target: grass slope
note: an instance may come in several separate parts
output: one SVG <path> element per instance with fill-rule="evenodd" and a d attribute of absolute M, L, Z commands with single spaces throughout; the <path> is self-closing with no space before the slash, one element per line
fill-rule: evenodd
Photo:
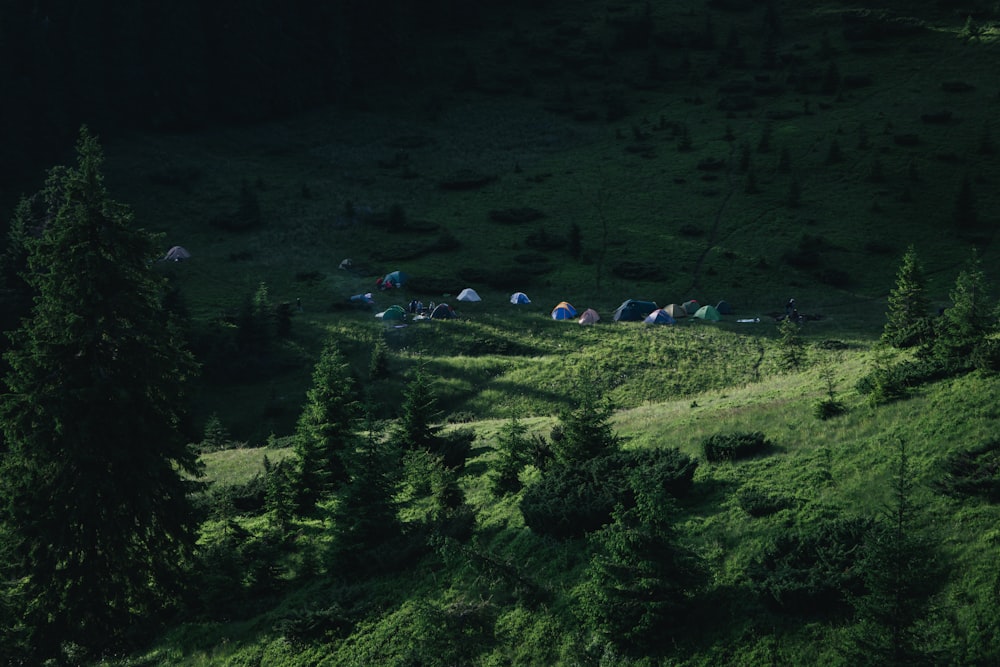
<path fill-rule="evenodd" d="M 436 71 L 436 83 L 408 90 L 362 89 L 351 108 L 327 109 L 255 127 L 222 128 L 194 135 L 136 136 L 106 147 L 109 188 L 147 226 L 194 253 L 191 261 L 159 266 L 179 288 L 197 334 L 225 326 L 263 281 L 273 300 L 303 303 L 269 373 L 253 382 L 206 382 L 195 405 L 195 428 L 216 414 L 245 449 L 207 455 L 208 476 L 221 485 L 246 481 L 258 471 L 266 438 L 291 434 L 321 344 L 330 335 L 338 339 L 365 390 L 378 397 L 382 416 L 393 417 L 410 369 L 426 367 L 450 421 L 476 431 L 475 456 L 461 482 L 478 517 L 474 549 L 528 579 L 542 602 L 528 600 L 505 578 L 457 558 L 429 559 L 402 576 L 337 588 L 326 577 L 298 581 L 291 567 L 282 600 L 244 621 L 181 622 L 135 664 L 405 664 L 414 655 L 439 654 L 441 664 L 573 664 L 593 656 L 571 613 L 571 597 L 589 557 L 587 545 L 544 541 L 525 529 L 514 498 L 495 500 L 485 484 L 497 431 L 512 414 L 547 435 L 582 366 L 595 367 L 617 409 L 615 425 L 631 447 L 674 447 L 698 457 L 703 438 L 718 432 L 762 430 L 776 443 L 773 452 L 741 464 L 700 466 L 694 495 L 679 511 L 681 535 L 713 566 L 712 591 L 696 617 L 704 632 L 681 643 L 675 664 L 836 664 L 841 629 L 763 613 L 740 589 L 746 566 L 773 537 L 831 513 L 875 513 L 885 504 L 894 439 L 908 442 L 919 482 L 931 482 L 944 455 L 992 438 L 1000 383 L 977 374 L 924 387 L 906 400 L 875 408 L 853 392 L 854 382 L 869 369 L 899 257 L 912 242 L 928 270 L 931 301 L 939 307 L 974 245 L 995 286 L 998 162 L 991 145 L 999 93 L 992 68 L 997 35 L 988 22 L 977 40 L 962 36 L 966 15 L 933 7 L 915 15 L 900 2 L 865 11 L 849 3 L 777 3 L 781 32 L 768 32 L 765 3 L 651 3 L 649 18 L 629 3 L 544 4 L 486 21 L 480 40 L 435 43 L 414 65 Z M 942 599 L 960 627 L 973 628 L 992 581 L 998 511 L 991 505 L 945 500 L 922 487 L 920 499 L 954 566 Z M 613 309 L 626 298 L 733 303 L 737 313 L 718 324 L 684 321 L 672 328 L 610 322 Z M 282 621 L 349 602 L 368 611 L 344 634 L 296 644 L 282 635 Z M 773 318 L 791 295 L 812 319 L 802 329 L 811 354 L 803 370 L 782 371 Z M 455 304 L 461 319 L 390 328 L 373 319 L 373 313 L 415 297 Z M 751 485 L 792 500 L 789 508 L 767 518 L 749 519 L 733 494 Z M 346 297 L 372 290 L 377 275 L 404 269 L 414 280 L 400 292 L 376 292 L 373 311 L 345 309 Z M 813 406 L 829 389 L 819 370 L 828 364 L 848 414 L 826 422 L 813 417 Z M 598 310 L 604 320 L 592 328 L 548 319 L 550 307 L 563 300 Z M 239 210 L 241 189 L 259 203 L 260 223 L 240 232 L 211 224 Z M 367 381 L 369 352 L 380 337 L 390 348 L 389 378 Z M 955 220 L 960 186 L 970 179 L 977 221 Z M 463 287 L 475 287 L 483 303 L 459 304 L 452 300 Z M 533 304 L 514 307 L 506 299 L 515 290 L 527 291 Z M 322 527 L 304 523 L 303 539 L 322 543 Z M 583 240 L 579 258 L 568 252 L 574 225 Z M 496 213 L 539 210 L 535 221 Z M 353 272 L 336 268 L 344 257 L 354 260 Z"/>

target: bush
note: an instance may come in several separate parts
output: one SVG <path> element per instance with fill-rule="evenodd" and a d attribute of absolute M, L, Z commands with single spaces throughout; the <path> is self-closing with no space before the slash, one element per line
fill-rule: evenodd
<path fill-rule="evenodd" d="M 773 444 L 760 432 L 750 432 L 738 433 L 716 434 L 709 437 L 703 442 L 703 454 L 706 460 L 713 463 L 736 460 L 751 457 L 768 449 Z"/>
<path fill-rule="evenodd" d="M 1000 501 L 1000 440 L 995 440 L 968 450 L 952 453 L 942 465 L 943 476 L 934 486 L 940 492 L 955 498 L 978 497 L 993 503 Z"/>
<path fill-rule="evenodd" d="M 791 501 L 787 498 L 777 496 L 755 486 L 747 486 L 740 489 L 736 495 L 737 502 L 742 510 L 752 517 L 758 518 L 771 515 L 781 510 L 791 506 Z"/>
<path fill-rule="evenodd" d="M 526 525 L 537 533 L 563 539 L 579 537 L 598 529 L 611 521 L 611 515 L 617 504 L 627 509 L 635 506 L 634 477 L 641 474 L 645 483 L 654 485 L 676 498 L 684 497 L 691 491 L 697 462 L 675 448 L 619 451 L 609 455 L 576 464 L 553 466 L 544 475 L 541 481 L 526 488 L 521 503 L 521 509 Z"/>
<path fill-rule="evenodd" d="M 823 421 L 840 415 L 846 413 L 846 406 L 840 401 L 833 399 L 823 399 L 815 404 L 814 411 L 815 416 Z"/>
<path fill-rule="evenodd" d="M 859 593 L 863 588 L 858 566 L 861 548 L 874 522 L 865 518 L 848 518 L 823 521 L 814 527 L 804 528 L 800 532 L 781 535 L 765 548 L 748 570 L 752 588 L 770 608 L 791 614 L 828 616 L 849 611 L 848 596 Z"/>

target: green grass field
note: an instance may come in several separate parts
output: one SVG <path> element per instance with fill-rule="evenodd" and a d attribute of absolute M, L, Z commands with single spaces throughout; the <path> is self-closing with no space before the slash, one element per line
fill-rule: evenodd
<path fill-rule="evenodd" d="M 544 589 L 547 602 L 533 606 L 513 597 L 506 580 L 460 560 L 428 558 L 404 574 L 349 585 L 325 575 L 296 579 L 296 563 L 286 566 L 275 602 L 241 619 L 179 622 L 144 654 L 110 664 L 160 665 L 657 664 L 685 665 L 845 664 L 839 650 L 847 628 L 764 612 L 742 592 L 746 569 L 768 543 L 831 515 L 873 515 L 887 506 L 897 441 L 907 443 L 922 517 L 944 550 L 950 575 L 935 600 L 956 633 L 988 652 L 999 648 L 983 628 L 993 613 L 998 512 L 993 504 L 955 501 L 929 490 L 947 454 L 995 439 L 1000 389 L 996 376 L 978 373 L 920 386 L 905 399 L 874 407 L 854 386 L 877 362 L 877 345 L 900 257 L 912 243 L 925 266 L 933 308 L 946 306 L 956 276 L 976 249 L 993 288 L 998 285 L 995 119 L 1000 97 L 995 76 L 996 30 L 990 21 L 976 40 L 962 35 L 966 15 L 940 8 L 915 17 L 899 2 L 880 13 L 842 4 L 781 4 L 781 35 L 765 41 L 763 3 L 691 2 L 650 4 L 654 39 L 637 47 L 626 29 L 643 14 L 629 3 L 585 3 L 570 9 L 513 10 L 474 43 L 440 43 L 424 63 L 441 69 L 440 85 L 411 90 L 365 89 L 351 105 L 255 126 L 207 130 L 193 135 L 134 136 L 105 145 L 111 194 L 134 208 L 139 223 L 193 253 L 189 261 L 157 265 L 179 289 L 196 336 L 226 325 L 263 282 L 272 301 L 296 303 L 290 335 L 274 344 L 265 373 L 249 382 L 201 382 L 193 409 L 192 439 L 215 414 L 241 446 L 205 455 L 206 477 L 220 487 L 242 485 L 285 455 L 322 344 L 335 338 L 382 418 L 397 417 L 405 385 L 418 366 L 431 374 L 447 428 L 474 430 L 473 456 L 459 482 L 478 520 L 471 549 L 506 564 Z M 762 431 L 775 443 L 770 453 L 743 462 L 699 465 L 693 495 L 677 510 L 678 533 L 712 568 L 708 595 L 692 614 L 704 632 L 679 642 L 676 653 L 658 663 L 598 651 L 579 631 L 570 604 L 592 546 L 540 538 L 525 527 L 515 496 L 496 499 L 487 487 L 498 431 L 514 415 L 540 436 L 548 436 L 583 369 L 595 372 L 626 448 L 674 448 L 698 458 L 705 438 L 718 433 Z M 668 303 L 729 301 L 736 311 L 716 324 L 685 319 L 670 327 L 612 322 L 612 311 L 628 297 Z M 358 610 L 349 628 L 298 644 L 281 631 L 283 620 L 314 610 Z M 800 328 L 807 357 L 796 371 L 783 368 L 775 318 L 791 296 L 810 319 Z M 414 298 L 454 305 L 459 319 L 386 325 L 373 314 Z M 750 518 L 735 499 L 742 488 L 762 489 L 788 500 L 788 507 L 766 518 Z M 259 223 L 237 232 L 212 223 L 239 209 L 241 187 L 259 203 Z M 594 327 L 550 319 L 548 312 L 562 299 L 602 315 Z M 370 353 L 379 338 L 389 347 L 389 377 L 368 381 Z M 399 268 L 412 277 L 400 291 L 374 292 L 376 278 Z M 813 408 L 832 391 L 848 410 L 838 418 L 819 420 Z M 963 178 L 971 182 L 976 220 L 955 219 Z M 323 544 L 320 521 L 299 525 L 302 544 Z M 373 291 L 372 310 L 345 308 L 349 296 Z M 476 86 L 454 85 L 468 62 L 475 64 Z M 539 217 L 526 223 L 501 213 L 532 208 Z M 464 287 L 476 288 L 482 303 L 455 302 Z M 513 291 L 526 291 L 532 304 L 510 305 Z M 683 35 L 704 33 L 701 43 L 683 48 Z M 574 258 L 568 241 L 576 229 L 582 249 Z"/>

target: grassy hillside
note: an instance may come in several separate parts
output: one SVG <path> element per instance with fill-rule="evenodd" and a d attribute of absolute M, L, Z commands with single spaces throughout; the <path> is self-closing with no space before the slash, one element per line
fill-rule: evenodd
<path fill-rule="evenodd" d="M 113 664 L 394 664 L 654 664 L 621 655 L 584 632 L 574 606 L 595 545 L 538 536 L 525 526 L 516 495 L 498 498 L 489 490 L 498 432 L 515 415 L 533 432 L 548 438 L 584 369 L 594 370 L 627 448 L 675 448 L 700 461 L 691 494 L 675 509 L 678 538 L 709 564 L 709 582 L 663 665 L 848 664 L 841 650 L 853 629 L 846 617 L 786 614 L 766 606 L 747 575 L 781 536 L 805 534 L 828 518 L 876 516 L 890 504 L 897 442 L 907 443 L 921 525 L 935 537 L 948 573 L 936 595 L 930 634 L 954 656 L 994 656 L 996 506 L 985 501 L 952 499 L 932 490 L 947 456 L 993 439 L 1000 382 L 980 372 L 919 386 L 899 401 L 874 406 L 855 384 L 886 359 L 876 345 L 901 255 L 912 243 L 926 268 L 933 309 L 946 306 L 955 278 L 975 247 L 993 287 L 997 287 L 995 115 L 1000 97 L 992 66 L 997 46 L 993 13 L 930 3 L 880 3 L 878 10 L 841 3 L 692 2 L 542 4 L 533 10 L 513 9 L 482 26 L 479 40 L 430 43 L 412 64 L 437 73 L 438 85 L 386 90 L 372 82 L 356 91 L 351 105 L 257 126 L 215 129 L 190 135 L 138 135 L 106 145 L 109 188 L 170 246 L 185 245 L 191 260 L 157 265 L 175 285 L 205 370 L 188 427 L 195 442 L 214 415 L 239 447 L 204 455 L 215 489 L 246 487 L 269 461 L 290 456 L 289 444 L 322 343 L 335 338 L 381 419 L 396 418 L 411 371 L 420 366 L 432 376 L 446 430 L 471 429 L 473 454 L 459 480 L 476 520 L 471 538 L 437 543 L 403 572 L 359 580 L 310 562 L 329 544 L 322 520 L 296 523 L 296 548 L 282 552 L 261 591 L 247 583 L 248 605 L 231 613 L 181 620 L 142 654 Z M 733 304 L 736 313 L 715 324 L 687 319 L 667 328 L 611 321 L 614 309 L 627 298 Z M 291 331 L 250 355 L 233 353 L 239 316 L 264 285 L 271 304 L 290 303 Z M 713 464 L 703 460 L 703 441 L 717 433 L 764 432 L 773 446 L 747 461 Z M 459 319 L 387 326 L 373 314 L 415 298 L 453 304 Z M 785 367 L 776 320 L 790 296 L 809 317 L 801 329 L 807 357 L 798 369 Z M 601 313 L 594 327 L 550 320 L 548 311 L 561 300 Z M 740 503 L 750 493 L 780 501 L 778 511 L 754 519 Z M 389 349 L 387 378 L 369 380 L 368 363 L 378 340 Z M 412 276 L 404 289 L 378 292 L 375 279 L 397 268 Z M 845 415 L 821 421 L 814 405 L 833 393 L 846 407 Z M 229 516 L 251 536 L 267 533 L 261 516 Z M 427 510 L 414 495 L 403 512 L 416 525 Z M 375 307 L 354 309 L 347 297 L 372 291 Z M 233 528 L 224 520 L 205 523 L 205 541 Z M 463 287 L 476 288 L 482 303 L 455 302 Z M 530 305 L 512 306 L 507 297 L 520 289 L 532 298 Z"/>

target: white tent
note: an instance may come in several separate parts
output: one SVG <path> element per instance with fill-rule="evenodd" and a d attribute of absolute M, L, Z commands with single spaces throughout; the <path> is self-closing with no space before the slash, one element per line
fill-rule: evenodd
<path fill-rule="evenodd" d="M 531 303 L 530 299 L 522 292 L 516 292 L 511 295 L 510 300 L 511 303 L 516 305 L 519 304 L 527 304 Z"/>
<path fill-rule="evenodd" d="M 190 252 L 181 246 L 172 246 L 163 258 L 166 261 L 179 261 L 189 259 L 191 256 Z"/>
<path fill-rule="evenodd" d="M 458 301 L 469 302 L 478 302 L 482 300 L 475 290 L 468 288 L 464 288 L 460 293 L 457 298 Z"/>

